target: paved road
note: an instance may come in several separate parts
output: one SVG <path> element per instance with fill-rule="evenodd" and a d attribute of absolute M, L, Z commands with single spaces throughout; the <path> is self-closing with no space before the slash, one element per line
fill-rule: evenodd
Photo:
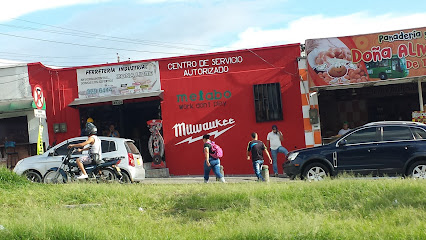
<path fill-rule="evenodd" d="M 158 178 L 147 178 L 143 181 L 140 183 L 145 184 L 182 184 L 195 183 L 193 184 L 200 183 L 204 183 L 204 181 L 203 176 L 178 176 L 180 177 Z M 229 183 L 253 182 L 256 182 L 257 178 L 253 175 L 254 176 L 225 176 L 226 181 Z M 284 182 L 289 181 L 289 178 L 279 177 L 270 177 L 270 182 Z M 210 182 L 208 183 L 216 183 L 216 178 L 211 176 L 210 178 Z"/>

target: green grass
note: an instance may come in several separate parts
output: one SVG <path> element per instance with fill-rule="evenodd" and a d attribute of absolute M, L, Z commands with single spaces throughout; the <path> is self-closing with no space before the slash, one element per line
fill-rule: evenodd
<path fill-rule="evenodd" d="M 5 229 L 0 231 L 0 239 L 266 239 L 426 239 L 426 181 L 406 179 L 356 180 L 352 179 L 338 179 L 319 182 L 309 182 L 297 181 L 280 183 L 196 184 L 135 184 L 129 185 L 107 184 L 85 184 L 51 185 L 22 183 L 22 178 L 12 175 L 12 180 L 3 181 L 4 170 L 0 169 L 0 218 L 0 223 Z M 70 208 L 65 205 L 98 204 L 98 205 Z"/>

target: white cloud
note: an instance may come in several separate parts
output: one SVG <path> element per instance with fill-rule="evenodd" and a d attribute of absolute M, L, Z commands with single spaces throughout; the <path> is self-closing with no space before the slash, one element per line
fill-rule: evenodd
<path fill-rule="evenodd" d="M 363 12 L 337 17 L 327 17 L 323 15 L 317 15 L 304 17 L 291 21 L 286 28 L 274 29 L 248 28 L 243 32 L 239 34 L 239 39 L 225 47 L 212 49 L 211 51 L 223 51 L 256 47 L 284 44 L 293 43 L 303 43 L 307 39 L 346 36 L 371 33 L 380 32 L 419 27 L 425 27 L 424 19 L 426 19 L 426 13 L 415 14 L 403 16 L 396 14 L 373 15 Z"/>
<path fill-rule="evenodd" d="M 8 66 L 12 66 L 16 65 L 25 64 L 25 63 L 21 61 L 17 61 L 4 59 L 0 59 L 0 67 Z"/>
<path fill-rule="evenodd" d="M 41 10 L 49 9 L 80 4 L 89 4 L 103 2 L 107 0 L 13 0 L 9 1 L 3 1 L 0 10 L 0 22 L 9 20 L 29 13 L 34 12 Z"/>

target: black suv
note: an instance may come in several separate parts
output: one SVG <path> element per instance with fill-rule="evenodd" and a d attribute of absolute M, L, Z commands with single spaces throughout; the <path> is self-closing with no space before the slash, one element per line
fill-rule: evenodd
<path fill-rule="evenodd" d="M 289 153 L 288 159 L 283 165 L 284 172 L 291 178 L 299 176 L 303 179 L 314 180 L 322 180 L 325 176 L 329 175 L 333 176 L 342 172 L 348 172 L 365 175 L 371 174 L 375 176 L 380 175 L 395 175 L 395 174 L 417 178 L 426 178 L 426 124 L 400 121 L 390 122 L 376 122 L 367 124 L 352 130 L 331 143 L 318 147 L 297 150 Z"/>

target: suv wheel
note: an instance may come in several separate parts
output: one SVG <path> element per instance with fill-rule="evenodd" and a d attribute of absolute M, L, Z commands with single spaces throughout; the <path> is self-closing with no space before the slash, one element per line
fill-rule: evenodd
<path fill-rule="evenodd" d="M 329 176 L 329 171 L 327 167 L 324 164 L 320 163 L 311 163 L 313 164 L 309 164 L 305 169 L 303 173 L 303 176 L 305 180 L 316 181 L 320 181 L 325 179 L 325 177 Z"/>
<path fill-rule="evenodd" d="M 411 176 L 409 177 L 420 179 L 426 179 L 426 161 L 420 161 L 413 163 L 410 167 L 408 173 Z"/>

